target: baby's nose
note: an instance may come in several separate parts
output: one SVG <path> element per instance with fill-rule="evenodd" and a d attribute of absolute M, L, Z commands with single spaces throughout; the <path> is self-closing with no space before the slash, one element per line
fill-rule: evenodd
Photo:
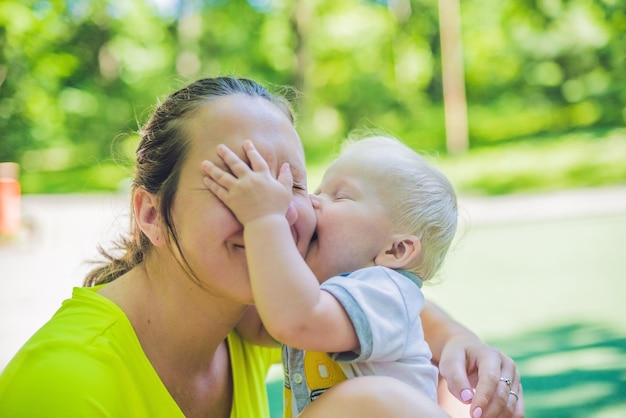
<path fill-rule="evenodd" d="M 313 207 L 317 209 L 321 206 L 321 200 L 318 196 L 314 194 L 310 194 L 309 197 Z"/>
<path fill-rule="evenodd" d="M 286 217 L 287 220 L 290 226 L 293 226 L 296 222 L 298 218 L 298 213 L 293 204 L 291 202 L 287 210 Z"/>

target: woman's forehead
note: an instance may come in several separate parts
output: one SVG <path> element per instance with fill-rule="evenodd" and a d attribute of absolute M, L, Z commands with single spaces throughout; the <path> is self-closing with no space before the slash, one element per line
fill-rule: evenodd
<path fill-rule="evenodd" d="M 266 137 L 250 138 L 259 152 L 267 162 L 271 169 L 278 168 L 285 163 L 289 163 L 293 171 L 296 170 L 304 170 L 305 162 L 304 152 L 298 136 L 287 136 L 270 138 Z"/>
<path fill-rule="evenodd" d="M 277 106 L 263 98 L 257 98 L 240 95 L 222 97 L 200 108 L 190 122 L 189 128 L 192 141 L 192 150 L 201 154 L 203 159 L 209 159 L 215 162 L 220 162 L 215 151 L 218 144 L 224 144 L 230 148 L 246 161 L 242 148 L 243 141 L 247 139 L 251 140 L 260 153 L 266 160 L 272 172 L 276 172 L 281 165 L 286 162 L 292 166 L 292 171 L 305 171 L 305 165 L 303 148 L 299 137 L 290 119 Z"/>

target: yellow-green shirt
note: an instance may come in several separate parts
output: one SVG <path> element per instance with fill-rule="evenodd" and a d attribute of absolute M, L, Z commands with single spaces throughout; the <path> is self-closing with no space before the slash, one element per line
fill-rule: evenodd
<path fill-rule="evenodd" d="M 94 417 L 184 417 L 183 413 L 169 393 L 145 355 L 134 331 L 124 312 L 113 302 L 95 292 L 94 288 L 75 288 L 71 299 L 66 300 L 52 318 L 22 347 L 0 375 L 0 417 Z M 255 346 L 246 342 L 234 331 L 228 337 L 234 388 L 234 394 L 231 418 L 270 417 L 265 380 L 269 366 L 280 361 L 280 350 Z"/>

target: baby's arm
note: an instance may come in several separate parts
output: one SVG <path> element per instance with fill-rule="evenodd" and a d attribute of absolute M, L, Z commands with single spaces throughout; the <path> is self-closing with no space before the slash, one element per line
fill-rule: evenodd
<path fill-rule="evenodd" d="M 203 168 L 208 177 L 204 177 L 205 184 L 235 215 L 244 227 L 244 239 L 251 283 L 256 306 L 267 330 L 278 341 L 302 349 L 330 352 L 352 351 L 358 348 L 356 333 L 348 316 L 339 302 L 330 294 L 320 290 L 318 281 L 297 250 L 290 225 L 285 216 L 290 205 L 292 182 L 291 173 L 287 164 L 283 164 L 278 175 L 278 179 L 274 179 L 266 162 L 254 147 L 251 141 L 244 141 L 244 150 L 250 162 L 250 167 L 228 148 L 222 145 L 218 147 L 218 153 L 232 174 L 225 171 L 208 161 L 203 162 Z"/>
<path fill-rule="evenodd" d="M 281 344 L 273 338 L 268 332 L 263 324 L 255 306 L 249 306 L 235 328 L 238 333 L 247 341 L 254 344 L 269 347 L 276 347 Z"/>

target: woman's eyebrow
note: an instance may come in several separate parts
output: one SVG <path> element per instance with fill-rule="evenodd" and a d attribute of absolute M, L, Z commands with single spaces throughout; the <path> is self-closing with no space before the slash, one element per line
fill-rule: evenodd
<path fill-rule="evenodd" d="M 294 168 L 294 167 L 290 165 L 291 173 L 294 180 L 300 183 L 306 183 L 307 180 L 306 171 L 298 168 Z"/>

